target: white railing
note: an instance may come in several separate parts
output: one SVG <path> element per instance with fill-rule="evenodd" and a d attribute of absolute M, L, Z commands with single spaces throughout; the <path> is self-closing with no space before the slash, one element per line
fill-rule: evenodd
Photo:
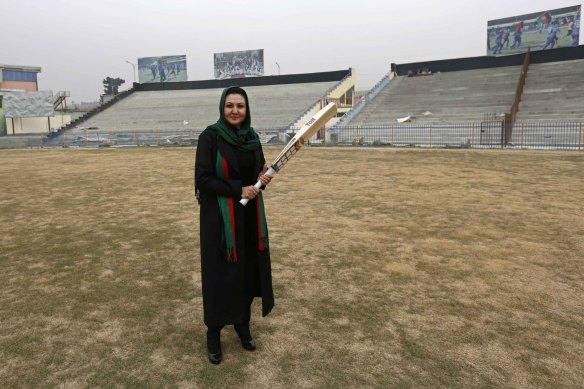
<path fill-rule="evenodd" d="M 335 126 L 331 128 L 331 131 L 336 131 L 348 125 L 355 116 L 364 108 L 366 104 L 379 94 L 379 92 L 385 88 L 389 83 L 391 79 L 389 74 L 386 74 L 380 81 L 376 83 L 370 91 L 356 104 L 340 118 L 339 122 Z"/>
<path fill-rule="evenodd" d="M 334 91 L 338 88 L 341 87 L 344 82 L 353 75 L 353 71 L 351 67 L 345 77 L 344 77 L 337 83 L 331 87 L 316 101 L 312 105 L 296 118 L 294 119 L 288 127 L 292 130 L 297 127 L 300 127 L 299 123 L 301 123 L 310 117 L 320 109 L 321 109 L 323 105 L 322 103 L 327 101 L 327 97 Z"/>

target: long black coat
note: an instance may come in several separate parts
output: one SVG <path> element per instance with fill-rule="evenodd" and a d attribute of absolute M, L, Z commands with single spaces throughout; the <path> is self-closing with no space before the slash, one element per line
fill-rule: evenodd
<path fill-rule="evenodd" d="M 262 297 L 262 313 L 265 317 L 274 306 L 269 247 L 260 252 L 255 244 L 245 241 L 245 237 L 254 233 L 257 238 L 257 221 L 247 218 L 248 225 L 244 225 L 244 209 L 250 207 L 256 208 L 255 200 L 250 201 L 245 207 L 240 204 L 242 183 L 235 150 L 212 130 L 206 129 L 199 137 L 196 151 L 195 172 L 195 187 L 199 191 L 200 205 L 200 231 L 201 265 L 204 321 L 207 326 L 218 326 L 245 322 L 245 310 L 250 296 Z M 236 242 L 238 262 L 227 262 L 225 246 L 222 240 L 223 223 L 217 198 L 218 195 L 234 198 Z M 215 168 L 218 149 L 229 164 L 229 179 L 218 178 Z M 261 146 L 255 150 L 256 170 L 256 178 L 265 162 Z"/>

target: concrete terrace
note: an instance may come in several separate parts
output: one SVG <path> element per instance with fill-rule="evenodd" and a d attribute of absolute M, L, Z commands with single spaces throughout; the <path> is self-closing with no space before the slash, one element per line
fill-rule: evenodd
<path fill-rule="evenodd" d="M 404 76 L 396 77 L 371 101 L 364 108 L 350 123 L 351 126 L 378 125 L 396 124 L 398 118 L 402 118 L 408 116 L 412 117 L 411 123 L 430 124 L 428 123 L 446 124 L 483 121 L 485 113 L 499 113 L 508 112 L 513 104 L 516 86 L 520 75 L 520 66 L 504 67 L 440 73 L 427 76 L 410 77 Z"/>
<path fill-rule="evenodd" d="M 106 131 L 202 129 L 218 119 L 219 101 L 223 88 L 203 89 L 148 91 L 136 92 L 105 110 L 97 114 L 68 132 L 74 132 L 89 128 L 95 128 Z M 244 87 L 248 94 L 250 100 L 252 124 L 255 128 L 282 128 L 287 126 L 326 93 L 332 87 L 338 83 L 337 81 Z"/>
<path fill-rule="evenodd" d="M 524 91 L 515 122 L 533 122 L 548 121 L 563 122 L 584 120 L 584 60 L 572 60 L 570 61 L 554 62 L 538 64 L 531 64 L 528 71 Z"/>

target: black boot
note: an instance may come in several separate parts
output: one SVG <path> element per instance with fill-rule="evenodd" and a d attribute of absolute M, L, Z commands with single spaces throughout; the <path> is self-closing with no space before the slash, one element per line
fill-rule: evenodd
<path fill-rule="evenodd" d="M 220 333 L 222 326 L 217 328 L 208 328 L 207 333 L 207 342 L 208 358 L 211 363 L 215 364 L 219 364 L 222 360 L 222 356 L 220 340 Z"/>
<path fill-rule="evenodd" d="M 250 330 L 249 322 L 233 325 L 240 339 L 243 348 L 249 351 L 254 351 L 256 348 L 256 344 L 251 335 Z"/>

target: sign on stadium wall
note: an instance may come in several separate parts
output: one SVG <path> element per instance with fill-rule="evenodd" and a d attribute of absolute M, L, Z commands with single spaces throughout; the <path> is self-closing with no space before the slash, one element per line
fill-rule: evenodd
<path fill-rule="evenodd" d="M 264 53 L 262 48 L 257 50 L 251 50 L 230 52 L 214 53 L 214 75 L 215 79 L 240 78 L 244 77 L 263 76 L 264 74 Z"/>
<path fill-rule="evenodd" d="M 172 56 L 148 57 L 138 58 L 139 79 L 139 83 L 179 82 L 180 81 L 188 81 L 187 71 L 186 55 L 176 55 Z"/>
<path fill-rule="evenodd" d="M 5 91 L 3 94 L 3 108 L 6 117 L 14 118 L 27 117 L 50 117 L 54 115 L 53 95 L 52 91 L 36 91 L 32 92 L 26 91 Z"/>
<path fill-rule="evenodd" d="M 492 56 L 508 55 L 524 53 L 529 48 L 533 51 L 575 46 L 579 45 L 581 5 L 548 10 L 488 21 L 487 26 L 487 55 Z"/>

